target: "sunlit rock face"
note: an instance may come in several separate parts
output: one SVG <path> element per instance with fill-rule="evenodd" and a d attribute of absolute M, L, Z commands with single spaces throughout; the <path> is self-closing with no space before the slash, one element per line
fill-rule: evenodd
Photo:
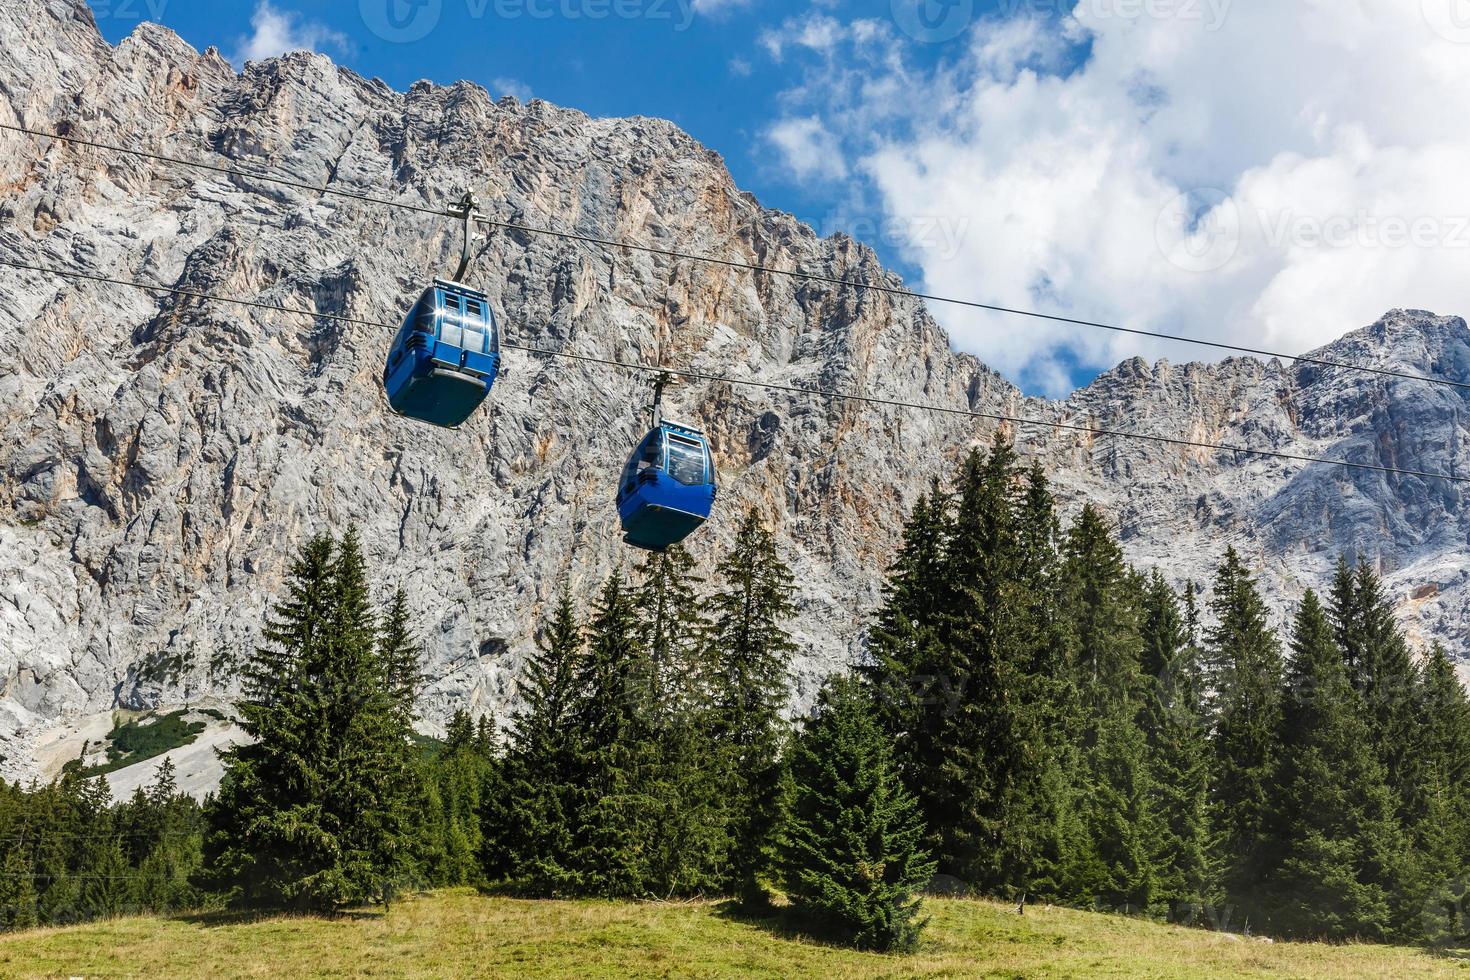
<path fill-rule="evenodd" d="M 390 414 L 378 380 L 392 330 L 0 269 L 0 748 L 9 777 L 38 772 L 31 736 L 84 713 L 230 693 L 231 679 L 208 671 L 217 653 L 249 647 L 298 543 L 315 531 L 360 527 L 381 591 L 404 587 L 420 620 L 430 680 L 422 708 L 431 728 L 459 706 L 504 717 L 538 621 L 563 580 L 586 600 L 607 573 L 637 561 L 621 542 L 611 501 L 616 473 L 643 428 L 646 378 L 596 366 L 513 353 L 488 405 L 459 431 L 437 430 Z M 101 39 L 82 0 L 10 0 L 0 7 L 0 120 L 442 209 L 472 187 L 492 217 L 842 278 L 898 284 L 868 249 L 844 237 L 826 238 L 736 188 L 718 156 L 660 119 L 597 119 L 540 102 L 492 101 L 479 86 L 417 84 L 404 94 L 306 53 L 247 65 L 243 72 L 149 24 L 114 48 Z M 898 297 L 518 233 L 494 232 L 478 244 L 470 280 L 490 294 L 513 343 L 1009 415 L 1466 476 L 1464 392 L 1355 372 L 1237 360 L 1212 365 L 1127 362 L 1062 403 L 1028 398 L 973 357 L 955 353 L 923 305 Z M 395 324 L 429 277 L 453 268 L 459 230 L 446 219 L 0 132 L 0 257 Z M 1116 521 L 1131 558 L 1176 580 L 1204 580 L 1228 542 L 1259 566 L 1279 613 L 1328 575 L 1340 552 L 1361 552 L 1384 571 L 1416 638 L 1464 646 L 1470 530 L 1457 484 L 1019 426 L 1020 452 L 1045 464 L 1069 510 L 1093 499 Z M 705 570 L 730 541 L 737 517 L 752 507 L 775 528 L 802 589 L 796 697 L 855 656 L 913 498 L 994 433 L 995 423 L 708 383 L 675 388 L 669 414 L 705 428 L 720 459 L 718 515 L 689 544 Z M 1463 320 L 1400 310 L 1332 345 L 1325 358 L 1470 378 L 1470 335 Z"/>

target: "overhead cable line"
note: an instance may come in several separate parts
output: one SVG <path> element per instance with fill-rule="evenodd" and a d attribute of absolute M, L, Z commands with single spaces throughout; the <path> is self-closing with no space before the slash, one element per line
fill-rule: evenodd
<path fill-rule="evenodd" d="M 1092 436 L 1132 439 L 1171 446 L 1215 451 L 1308 464 L 1337 466 L 1391 475 L 1470 484 L 1470 477 L 1313 456 L 1105 428 L 920 403 L 828 389 L 746 379 L 660 365 L 624 361 L 512 343 L 503 343 L 501 347 L 535 355 L 600 365 L 647 374 L 667 374 L 691 380 L 736 385 L 810 397 L 892 407 L 1032 427 L 1060 430 Z M 65 278 L 78 279 L 203 300 L 392 330 L 398 329 L 394 324 L 362 318 L 219 295 L 89 273 L 67 271 L 1 258 L 0 265 Z"/>
<path fill-rule="evenodd" d="M 257 173 L 200 161 L 187 160 L 151 152 L 49 131 L 35 130 L 0 122 L 0 128 L 33 136 L 48 138 L 165 163 L 200 169 L 224 175 L 254 179 L 316 193 L 328 194 L 367 203 L 403 208 L 420 213 L 438 216 L 453 216 L 449 211 L 309 183 L 272 175 Z"/>
<path fill-rule="evenodd" d="M 159 829 L 151 831 L 145 830 L 106 832 L 77 832 L 55 833 L 37 831 L 16 835 L 0 836 L 0 843 L 31 843 L 40 845 L 59 840 L 109 840 L 117 838 L 128 839 L 147 839 L 167 837 L 185 837 L 198 835 L 201 831 Z"/>
<path fill-rule="evenodd" d="M 98 881 L 149 880 L 169 884 L 186 884 L 188 880 L 187 876 L 174 876 L 158 877 L 140 874 L 104 874 L 61 872 L 51 873 L 39 873 L 0 871 L 0 878 L 7 878 L 37 880 L 77 880 Z"/>
<path fill-rule="evenodd" d="M 916 291 L 879 282 L 849 279 L 796 269 L 784 269 L 706 255 L 489 218 L 481 215 L 475 218 L 479 223 L 509 231 L 551 237 L 609 248 L 623 249 L 757 273 L 871 291 L 898 297 L 1111 332 L 1210 348 L 1249 356 L 1269 358 L 1470 390 L 1469 382 L 1306 355 L 1297 355 L 1175 334 L 1165 333 Z M 198 161 L 193 161 L 59 133 L 0 123 L 0 129 L 136 156 L 145 159 L 276 184 L 310 192 L 442 217 L 462 219 L 463 213 L 246 170 Z"/>

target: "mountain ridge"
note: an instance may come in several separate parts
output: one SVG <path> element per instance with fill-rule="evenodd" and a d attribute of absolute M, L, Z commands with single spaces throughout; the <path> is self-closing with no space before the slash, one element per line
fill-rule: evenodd
<path fill-rule="evenodd" d="M 0 677 L 0 773 L 29 775 L 28 739 L 82 712 L 174 702 L 215 689 L 205 665 L 218 650 L 248 643 L 293 546 L 311 531 L 359 523 L 381 587 L 404 585 L 427 627 L 430 726 L 461 706 L 503 717 L 538 616 L 565 576 L 582 593 L 630 557 L 619 543 L 610 486 L 640 428 L 641 381 L 581 365 L 514 356 L 487 409 L 456 433 L 433 432 L 389 415 L 376 379 L 389 338 L 367 326 L 212 305 L 5 270 L 0 325 Z M 493 100 L 480 85 L 416 83 L 401 93 L 309 53 L 250 63 L 241 71 L 152 24 L 109 46 L 81 0 L 16 0 L 0 12 L 0 119 L 318 183 L 330 181 L 440 208 L 474 185 L 493 217 L 850 279 L 901 284 L 870 249 L 841 234 L 826 238 L 736 187 L 720 156 L 662 119 L 597 119 L 540 101 Z M 1467 429 L 1459 391 L 1318 366 L 1238 358 L 1211 363 L 1127 360 L 1061 402 L 1026 396 L 975 357 L 958 352 L 918 300 L 496 230 L 479 247 L 474 269 L 516 342 L 1006 415 L 1018 415 L 1458 475 Z M 0 257 L 389 322 L 459 248 L 454 223 L 7 133 L 0 140 Z M 1455 484 L 1050 430 L 1015 429 L 1019 450 L 1045 463 L 1068 505 L 1093 499 L 1117 522 L 1130 559 L 1180 580 L 1205 578 L 1229 539 L 1261 568 L 1279 612 L 1343 553 L 1362 552 L 1385 572 L 1418 639 L 1464 643 L 1470 522 Z M 994 434 L 994 423 L 699 383 L 675 393 L 676 412 L 704 423 L 720 457 L 721 510 L 693 546 L 703 564 L 730 538 L 730 516 L 753 506 L 773 525 L 803 587 L 797 698 L 860 649 L 863 623 L 913 497 Z M 1470 377 L 1470 332 L 1462 319 L 1400 309 L 1311 356 Z M 175 656 L 190 664 L 177 682 L 157 680 L 149 666 Z"/>

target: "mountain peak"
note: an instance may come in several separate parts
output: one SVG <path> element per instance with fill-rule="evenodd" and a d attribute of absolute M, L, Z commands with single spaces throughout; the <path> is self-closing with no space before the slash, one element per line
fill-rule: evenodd
<path fill-rule="evenodd" d="M 457 432 L 424 428 L 389 413 L 378 380 L 394 327 L 421 287 L 458 257 L 458 227 L 446 219 L 9 135 L 0 140 L 1 257 L 336 313 L 370 322 L 345 323 L 0 269 L 0 627 L 11 641 L 0 647 L 0 734 L 10 776 L 32 774 L 27 738 L 71 714 L 168 702 L 210 688 L 209 652 L 251 644 L 294 547 L 313 531 L 359 525 L 370 558 L 406 591 L 421 623 L 431 683 L 423 708 L 431 724 L 464 707 L 505 715 L 541 609 L 566 575 L 580 592 L 628 560 L 610 501 L 614 477 L 645 426 L 646 378 L 581 362 L 514 355 L 488 406 Z M 1450 575 L 1470 539 L 1456 484 L 1210 450 L 1208 442 L 1438 472 L 1462 472 L 1467 420 L 1457 393 L 1330 368 L 1330 385 L 1250 358 L 1176 366 L 1131 359 L 1062 403 L 1029 398 L 973 357 L 955 353 L 923 303 L 901 296 L 502 229 L 479 245 L 469 278 L 490 296 L 508 336 L 523 345 L 943 408 L 946 414 L 722 383 L 689 384 L 674 392 L 672 410 L 705 428 L 720 462 L 720 510 L 691 545 L 707 564 L 750 508 L 769 521 L 803 588 L 794 681 L 799 700 L 862 648 L 862 629 L 914 498 L 1004 424 L 1025 457 L 1043 462 L 1068 506 L 1095 501 L 1123 527 L 1130 559 L 1180 580 L 1204 578 L 1227 541 L 1256 556 L 1275 596 L 1322 579 L 1340 552 L 1370 552 L 1405 595 L 1433 578 L 1441 591 L 1410 610 L 1420 635 L 1457 641 L 1470 632 L 1470 581 Z M 401 95 L 311 55 L 255 62 L 241 73 L 150 28 L 114 50 L 100 40 L 83 4 L 23 0 L 0 7 L 0 113 L 85 136 L 441 206 L 474 187 L 492 214 L 524 223 L 845 279 L 901 282 L 850 236 L 826 238 L 737 188 L 719 157 L 666 120 L 598 119 L 545 103 L 495 103 L 481 86 L 417 84 Z M 1324 349 L 1355 364 L 1410 363 L 1449 374 L 1470 362 L 1463 320 L 1398 311 Z M 159 680 L 147 666 L 161 656 L 187 664 L 178 681 Z"/>

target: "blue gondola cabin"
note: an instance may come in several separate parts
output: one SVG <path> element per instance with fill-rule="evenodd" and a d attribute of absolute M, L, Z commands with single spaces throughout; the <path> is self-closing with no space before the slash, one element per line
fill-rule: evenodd
<path fill-rule="evenodd" d="M 390 405 L 396 413 L 443 427 L 457 427 L 470 417 L 489 394 L 499 371 L 500 339 L 495 318 L 486 294 L 462 284 L 436 278 L 409 312 L 392 345 L 382 377 Z"/>
<path fill-rule="evenodd" d="M 703 524 L 710 514 L 717 492 L 714 467 L 707 440 L 700 431 L 670 422 L 664 422 L 648 433 L 629 458 L 619 485 L 617 505 L 627 543 L 646 550 L 661 551 L 680 542 Z"/>

